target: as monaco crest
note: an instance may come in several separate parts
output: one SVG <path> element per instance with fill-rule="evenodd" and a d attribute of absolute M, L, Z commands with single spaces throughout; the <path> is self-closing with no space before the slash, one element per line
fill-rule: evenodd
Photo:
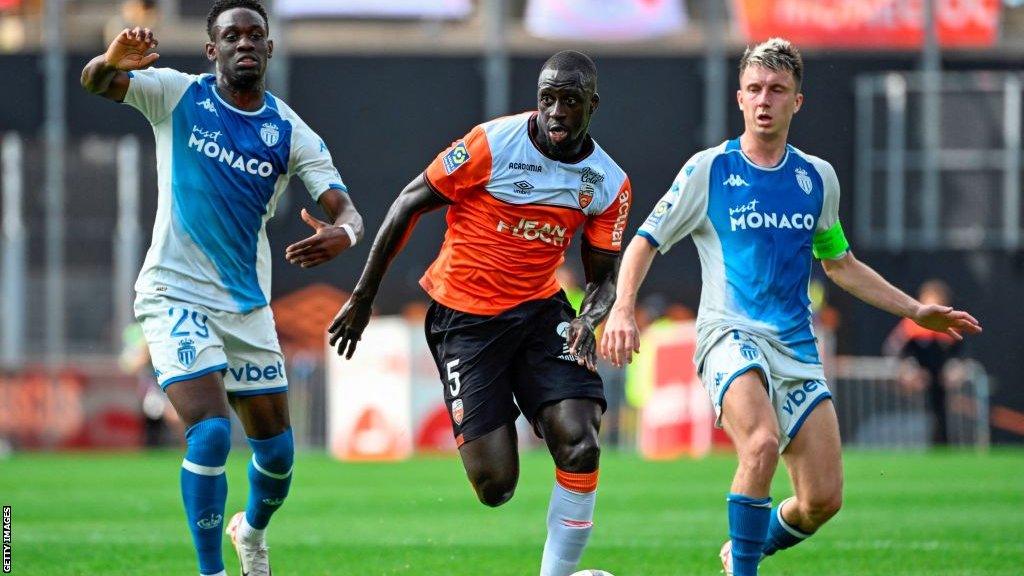
<path fill-rule="evenodd" d="M 811 178 L 808 176 L 807 171 L 802 168 L 797 168 L 795 171 L 797 183 L 806 194 L 810 194 L 813 188 L 813 184 Z"/>
<path fill-rule="evenodd" d="M 191 339 L 184 339 L 179 342 L 179 346 L 177 352 L 179 363 L 186 368 L 189 368 L 195 360 L 197 352 L 194 343 Z"/>
<path fill-rule="evenodd" d="M 456 425 L 461 425 L 464 416 L 463 399 L 457 399 L 453 401 L 451 409 L 452 413 L 452 419 Z"/>
<path fill-rule="evenodd" d="M 274 146 L 279 140 L 280 135 L 278 127 L 274 123 L 267 122 L 262 125 L 260 131 L 260 136 L 263 142 L 269 147 Z"/>

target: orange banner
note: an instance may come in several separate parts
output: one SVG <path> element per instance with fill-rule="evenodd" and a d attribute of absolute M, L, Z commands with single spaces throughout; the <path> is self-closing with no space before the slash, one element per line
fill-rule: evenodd
<path fill-rule="evenodd" d="M 800 47 L 821 47 L 867 49 L 917 49 L 923 45 L 924 37 L 923 29 L 925 0 L 733 0 L 737 23 L 748 41 L 759 42 L 774 36 L 784 37 Z M 935 0 L 935 14 L 939 43 L 945 47 L 990 47 L 997 41 L 1002 0 Z"/>

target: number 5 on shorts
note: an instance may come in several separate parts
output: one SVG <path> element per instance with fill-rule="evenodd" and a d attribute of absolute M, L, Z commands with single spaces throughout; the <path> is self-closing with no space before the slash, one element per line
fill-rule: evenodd
<path fill-rule="evenodd" d="M 453 397 L 457 397 L 461 389 L 460 373 L 452 369 L 459 364 L 459 359 L 455 359 L 447 363 L 447 369 L 450 393 Z"/>

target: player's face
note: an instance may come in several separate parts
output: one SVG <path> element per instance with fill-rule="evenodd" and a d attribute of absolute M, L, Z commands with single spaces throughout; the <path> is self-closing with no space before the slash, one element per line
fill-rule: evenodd
<path fill-rule="evenodd" d="M 740 88 L 737 92 L 737 99 L 744 116 L 745 130 L 749 133 L 766 137 L 786 136 L 793 116 L 799 109 L 803 100 L 803 95 L 797 91 L 796 83 L 792 73 L 788 71 L 777 71 L 758 66 L 748 66 L 740 77 Z"/>
<path fill-rule="evenodd" d="M 260 14 L 253 10 L 244 8 L 235 8 L 222 13 L 218 16 L 213 29 L 215 41 L 207 43 L 207 55 L 210 60 L 216 62 L 218 76 L 223 76 L 232 87 L 247 88 L 261 82 L 265 73 L 267 62 L 273 52 L 273 42 L 268 39 L 266 24 Z"/>
<path fill-rule="evenodd" d="M 585 83 L 583 75 L 578 72 L 569 72 L 557 70 L 543 70 L 538 81 L 538 134 L 549 155 L 556 157 L 575 154 L 579 149 L 587 133 L 592 113 L 596 110 L 599 100 L 592 83 Z"/>

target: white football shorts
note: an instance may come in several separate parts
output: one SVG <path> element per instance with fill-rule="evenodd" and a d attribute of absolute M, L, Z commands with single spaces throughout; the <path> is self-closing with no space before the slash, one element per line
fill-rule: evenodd
<path fill-rule="evenodd" d="M 217 310 L 157 295 L 139 294 L 134 305 L 136 318 L 142 326 L 149 348 L 158 383 L 165 389 L 176 382 L 192 379 L 216 371 L 222 373 L 226 390 L 230 394 L 244 396 L 287 391 L 287 380 L 272 312 L 268 305 L 244 314 Z"/>
<path fill-rule="evenodd" d="M 768 393 L 776 414 L 780 432 L 780 452 L 784 451 L 790 440 L 797 434 L 807 417 L 818 403 L 832 397 L 825 380 L 822 365 L 803 363 L 779 351 L 766 340 L 734 329 L 720 338 L 706 354 L 701 371 L 701 379 L 712 400 L 716 414 L 716 426 L 721 428 L 722 400 L 731 383 L 739 376 L 751 369 L 757 369 L 763 374 L 768 384 Z"/>

